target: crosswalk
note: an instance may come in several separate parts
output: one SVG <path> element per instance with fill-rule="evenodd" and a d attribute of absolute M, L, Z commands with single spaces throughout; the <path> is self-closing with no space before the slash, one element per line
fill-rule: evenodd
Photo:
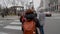
<path fill-rule="evenodd" d="M 9 33 L 1 32 L 0 33 L 1 34 L 7 34 Z"/>
<path fill-rule="evenodd" d="M 0 21 L 0 23 L 2 22 L 4 21 Z"/>
<path fill-rule="evenodd" d="M 15 20 L 12 22 L 8 24 L 10 25 L 6 25 L 6 26 L 2 28 L 9 29 L 18 30 L 22 30 L 21 24 L 23 24 L 18 21 L 20 20 Z"/>
<path fill-rule="evenodd" d="M 0 21 L 0 27 L 1 26 L 3 26 L 3 24 L 1 24 L 3 21 Z"/>

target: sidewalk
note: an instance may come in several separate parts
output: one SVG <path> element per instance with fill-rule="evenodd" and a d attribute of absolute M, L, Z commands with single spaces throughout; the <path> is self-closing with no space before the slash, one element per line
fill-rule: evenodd
<path fill-rule="evenodd" d="M 19 17 L 17 16 L 5 16 L 4 18 L 0 16 L 0 20 L 7 19 L 19 19 Z"/>

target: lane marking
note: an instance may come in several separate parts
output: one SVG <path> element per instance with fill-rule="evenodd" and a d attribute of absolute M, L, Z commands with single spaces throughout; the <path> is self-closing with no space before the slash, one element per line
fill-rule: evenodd
<path fill-rule="evenodd" d="M 21 21 L 19 20 L 13 20 L 16 21 Z"/>
<path fill-rule="evenodd" d="M 0 22 L 4 22 L 2 21 L 0 21 Z"/>
<path fill-rule="evenodd" d="M 9 24 L 19 24 L 17 25 L 21 24 L 20 25 L 23 23 L 17 22 L 13 22 Z"/>
<path fill-rule="evenodd" d="M 9 29 L 20 30 L 22 30 L 22 27 L 20 26 L 14 26 L 8 25 L 3 28 Z"/>

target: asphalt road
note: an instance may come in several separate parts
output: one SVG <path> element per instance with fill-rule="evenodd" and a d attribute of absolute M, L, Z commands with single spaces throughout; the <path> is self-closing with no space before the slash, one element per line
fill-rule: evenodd
<path fill-rule="evenodd" d="M 22 34 L 21 27 L 21 22 L 20 24 L 19 20 L 0 20 L 0 34 Z"/>
<path fill-rule="evenodd" d="M 20 24 L 19 20 L 12 19 L 14 20 L 0 20 L 0 34 L 23 34 L 21 30 L 21 22 Z M 46 17 L 45 22 L 44 28 L 45 34 L 60 34 L 60 14 L 53 14 L 53 16 L 51 17 Z"/>
<path fill-rule="evenodd" d="M 44 25 L 45 34 L 60 34 L 60 14 L 53 14 L 52 17 L 46 17 L 45 26 Z"/>

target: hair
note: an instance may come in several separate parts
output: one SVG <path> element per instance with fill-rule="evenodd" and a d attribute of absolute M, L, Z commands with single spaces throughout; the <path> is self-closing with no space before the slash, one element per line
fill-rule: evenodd
<path fill-rule="evenodd" d="M 26 9 L 26 14 L 29 14 L 34 12 L 30 9 L 28 9 L 27 11 Z"/>

